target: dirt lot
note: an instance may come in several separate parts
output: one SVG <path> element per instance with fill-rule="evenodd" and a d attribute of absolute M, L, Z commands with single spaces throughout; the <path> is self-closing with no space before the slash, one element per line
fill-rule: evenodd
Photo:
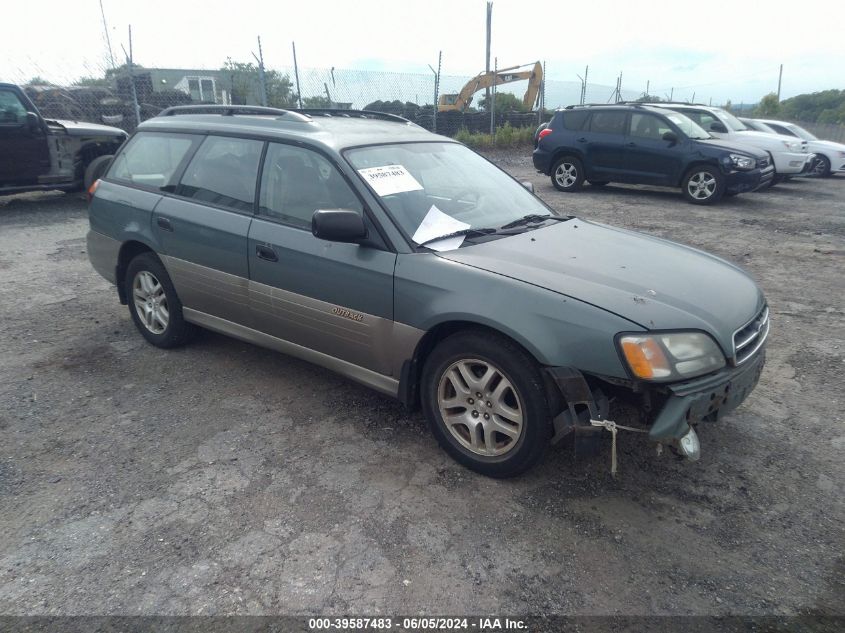
<path fill-rule="evenodd" d="M 187 348 L 166 353 L 144 343 L 112 288 L 91 269 L 85 252 L 86 206 L 78 196 L 42 195 L 0 199 L 0 437 L 0 614 L 546 613 L 573 614 L 844 614 L 845 590 L 843 474 L 845 338 L 845 178 L 793 182 L 708 209 L 687 205 L 676 192 L 612 186 L 564 196 L 534 172 L 526 155 L 502 154 L 493 158 L 519 178 L 533 180 L 542 199 L 572 215 L 664 236 L 708 250 L 744 266 L 761 282 L 774 315 L 767 366 L 759 386 L 744 405 L 724 421 L 702 428 L 703 459 L 693 465 L 656 452 L 637 435 L 620 437 L 620 476 L 609 477 L 610 445 L 596 455 L 576 454 L 571 446 L 553 449 L 541 467 L 514 481 L 487 480 L 455 465 L 436 445 L 419 414 L 406 414 L 400 405 L 317 367 L 209 333 Z"/>

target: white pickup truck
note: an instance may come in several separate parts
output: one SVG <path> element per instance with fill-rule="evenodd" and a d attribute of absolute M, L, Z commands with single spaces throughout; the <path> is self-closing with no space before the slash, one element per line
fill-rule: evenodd
<path fill-rule="evenodd" d="M 798 138 L 789 139 L 781 135 L 755 131 L 749 128 L 731 113 L 721 108 L 694 104 L 664 103 L 649 104 L 670 109 L 683 113 L 692 119 L 716 138 L 726 139 L 736 143 L 748 145 L 766 151 L 771 155 L 775 168 L 775 176 L 773 183 L 781 181 L 786 177 L 802 174 L 809 170 L 814 156 L 807 146 L 807 142 Z"/>

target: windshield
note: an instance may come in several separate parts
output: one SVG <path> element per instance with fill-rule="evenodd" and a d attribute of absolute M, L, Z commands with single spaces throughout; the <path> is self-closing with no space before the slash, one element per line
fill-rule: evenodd
<path fill-rule="evenodd" d="M 808 141 L 814 141 L 818 140 L 818 138 L 803 128 L 797 125 L 793 124 L 785 124 L 785 126 L 797 135 L 802 139 Z"/>
<path fill-rule="evenodd" d="M 692 139 L 706 139 L 712 137 L 706 131 L 691 119 L 685 115 L 677 112 L 668 112 L 664 115 L 673 123 L 688 137 Z"/>
<path fill-rule="evenodd" d="M 730 130 L 737 131 L 746 131 L 750 129 L 736 117 L 727 111 L 722 110 L 717 112 L 721 119 Z"/>
<path fill-rule="evenodd" d="M 534 224 L 556 216 L 541 202 L 504 172 L 464 146 L 456 143 L 425 142 L 375 146 L 348 150 L 345 154 L 346 158 L 384 203 L 395 220 L 415 243 L 422 244 L 438 236 L 478 229 L 499 229 L 526 216 L 543 216 L 532 220 Z M 452 247 L 460 246 L 460 239 Z"/>

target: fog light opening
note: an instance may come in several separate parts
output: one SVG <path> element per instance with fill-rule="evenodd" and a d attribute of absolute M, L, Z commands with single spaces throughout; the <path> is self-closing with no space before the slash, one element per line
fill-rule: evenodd
<path fill-rule="evenodd" d="M 697 461 L 700 456 L 700 442 L 695 430 L 690 426 L 688 432 L 677 441 L 676 449 L 683 456 L 692 461 Z"/>

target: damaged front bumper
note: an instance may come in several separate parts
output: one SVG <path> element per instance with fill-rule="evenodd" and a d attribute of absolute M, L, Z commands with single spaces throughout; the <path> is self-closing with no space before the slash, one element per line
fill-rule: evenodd
<path fill-rule="evenodd" d="M 667 385 L 640 383 L 624 385 L 633 392 L 641 394 L 648 401 L 660 404 L 647 433 L 651 441 L 672 446 L 682 455 L 695 459 L 699 452 L 698 439 L 693 427 L 700 422 L 716 421 L 740 405 L 757 385 L 765 362 L 765 346 L 740 366 L 727 368 L 717 373 L 684 382 Z M 558 389 L 563 402 L 562 410 L 554 419 L 554 444 L 570 432 L 581 430 L 597 430 L 593 421 L 605 420 L 608 412 L 607 401 L 596 381 L 603 381 L 618 388 L 622 386 L 616 379 L 610 383 L 606 377 L 586 377 L 578 370 L 561 367 L 548 367 L 547 372 Z"/>

